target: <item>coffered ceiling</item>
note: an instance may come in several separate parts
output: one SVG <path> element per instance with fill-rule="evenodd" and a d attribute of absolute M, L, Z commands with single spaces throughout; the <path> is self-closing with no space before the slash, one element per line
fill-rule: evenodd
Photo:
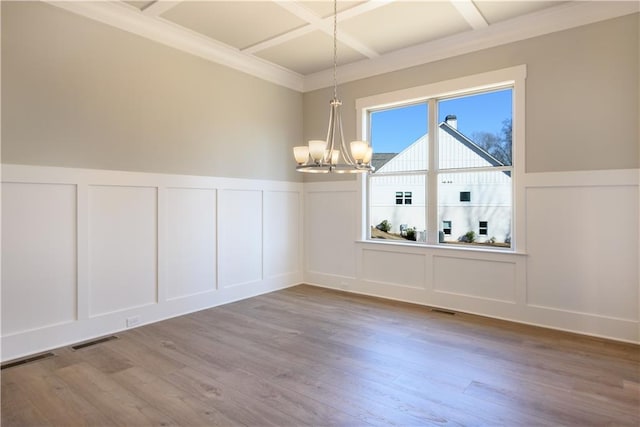
<path fill-rule="evenodd" d="M 333 3 L 329 1 L 279 0 L 186 1 L 49 1 L 49 3 L 77 13 L 300 91 L 312 90 L 331 84 L 331 70 L 333 62 Z M 636 1 L 580 1 L 394 0 L 340 1 L 338 5 L 338 62 L 341 81 L 347 81 L 551 32 L 631 13 L 639 9 Z"/>

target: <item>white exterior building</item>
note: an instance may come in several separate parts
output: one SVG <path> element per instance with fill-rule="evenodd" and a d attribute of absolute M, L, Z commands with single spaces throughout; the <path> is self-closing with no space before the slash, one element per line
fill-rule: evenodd
<path fill-rule="evenodd" d="M 475 168 L 498 167 L 504 165 L 456 129 L 454 116 L 446 122 L 440 122 L 438 136 L 439 165 L 438 184 L 438 228 L 444 241 L 459 241 L 468 231 L 474 231 L 477 242 L 485 242 L 493 239 L 497 243 L 510 242 L 512 209 L 512 182 L 510 171 L 458 171 L 462 168 Z M 375 226 L 385 220 L 392 224 L 391 233 L 400 233 L 402 228 L 415 228 L 418 242 L 426 240 L 426 182 L 428 133 L 377 168 L 376 172 L 370 177 L 370 225 Z M 423 171 L 408 175 L 404 173 L 408 171 Z M 447 173 L 446 169 L 456 169 L 457 171 Z"/>

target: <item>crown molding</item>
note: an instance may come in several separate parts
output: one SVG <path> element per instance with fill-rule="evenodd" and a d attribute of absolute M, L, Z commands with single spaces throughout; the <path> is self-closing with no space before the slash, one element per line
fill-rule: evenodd
<path fill-rule="evenodd" d="M 199 34 L 157 17 L 146 15 L 124 3 L 120 3 L 105 1 L 59 1 L 43 0 L 48 4 L 143 37 L 231 68 L 265 80 L 301 92 L 303 88 L 303 76 L 285 68 L 241 51 L 225 44 L 217 42 Z"/>
<path fill-rule="evenodd" d="M 340 84 L 399 70 L 559 31 L 639 12 L 640 4 L 635 1 L 572 1 L 551 8 L 478 29 L 341 66 L 337 68 Z M 44 0 L 44 2 L 71 12 L 143 37 L 299 92 L 307 92 L 327 87 L 333 82 L 332 68 L 305 76 L 253 55 L 251 51 L 245 52 L 214 40 L 158 17 L 143 13 L 125 3 L 106 1 L 66 1 Z"/>
<path fill-rule="evenodd" d="M 338 67 L 339 83 L 344 83 L 395 71 L 481 50 L 601 21 L 640 12 L 640 3 L 633 1 L 581 1 L 566 3 L 541 11 L 491 25 L 486 28 L 467 32 L 389 53 L 376 58 L 363 60 Z M 331 86 L 333 71 L 329 69 L 305 76 L 303 93 Z"/>

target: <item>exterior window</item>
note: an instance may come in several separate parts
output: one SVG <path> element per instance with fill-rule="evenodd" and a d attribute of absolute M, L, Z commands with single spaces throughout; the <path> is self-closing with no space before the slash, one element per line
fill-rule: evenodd
<path fill-rule="evenodd" d="M 443 220 L 443 225 L 442 229 L 444 234 L 447 235 L 451 235 L 452 223 L 452 221 L 449 221 L 445 220 L 444 222 Z"/>
<path fill-rule="evenodd" d="M 395 195 L 395 203 L 396 205 L 400 205 L 404 204 L 407 205 L 411 205 L 412 203 L 412 192 L 396 192 Z"/>
<path fill-rule="evenodd" d="M 488 221 L 480 221 L 479 224 L 479 235 L 484 236 L 488 235 Z"/>
<path fill-rule="evenodd" d="M 515 118 L 523 122 L 523 115 L 515 113 L 514 102 L 524 106 L 524 96 L 516 96 L 516 90 L 524 91 L 525 66 L 521 66 L 425 86 L 357 100 L 356 105 L 366 123 L 362 125 L 363 138 L 371 141 L 374 152 L 372 161 L 375 171 L 366 177 L 368 237 L 372 239 L 414 240 L 419 243 L 450 245 L 473 245 L 512 248 L 512 236 L 514 189 L 513 177 L 516 171 L 514 152 L 516 134 L 512 132 Z M 523 136 L 522 125 L 516 135 Z M 388 229 L 384 234 L 377 232 L 381 228 Z M 410 100 L 403 104 L 402 97 Z M 495 86 L 490 80 L 495 77 Z M 525 151 L 519 146 L 520 153 Z"/>
<path fill-rule="evenodd" d="M 426 204 L 425 195 L 427 167 L 427 156 L 422 148 L 427 130 L 428 104 L 423 102 L 373 111 L 369 114 L 370 120 L 371 138 L 374 148 L 372 163 L 377 171 L 368 177 L 369 206 L 369 238 L 374 239 L 426 242 Z M 398 131 L 402 133 L 403 138 L 397 138 Z M 388 230 L 381 233 L 381 228 Z"/>

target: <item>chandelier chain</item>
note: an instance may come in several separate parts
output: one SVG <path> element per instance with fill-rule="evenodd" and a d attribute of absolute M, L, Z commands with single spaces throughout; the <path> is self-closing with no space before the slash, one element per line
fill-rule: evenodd
<path fill-rule="evenodd" d="M 334 6 L 333 39 L 333 69 L 334 91 L 334 99 L 337 99 L 337 0 L 334 0 Z"/>

